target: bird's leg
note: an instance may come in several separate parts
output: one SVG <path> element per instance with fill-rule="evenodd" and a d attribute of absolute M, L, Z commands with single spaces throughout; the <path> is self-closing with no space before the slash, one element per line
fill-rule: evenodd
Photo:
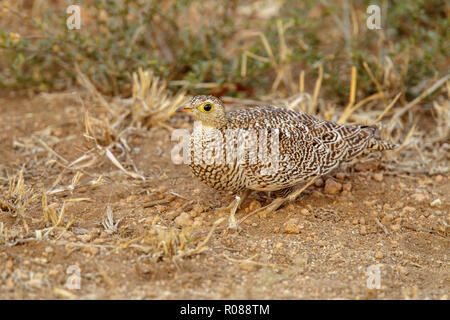
<path fill-rule="evenodd" d="M 300 188 L 296 190 L 293 191 L 290 195 L 286 197 L 288 200 L 289 201 L 295 201 L 300 194 L 311 185 L 313 184 L 318 177 L 319 176 L 314 176 L 309 182 Z"/>
<path fill-rule="evenodd" d="M 240 207 L 240 206 L 246 199 L 250 193 L 251 190 L 246 190 L 237 196 L 235 196 L 235 199 L 228 205 L 227 206 L 214 209 L 216 211 L 230 211 L 235 207 L 236 203 L 237 197 L 240 197 L 240 202 L 239 200 L 238 208 L 236 208 L 236 212 Z"/>
<path fill-rule="evenodd" d="M 237 222 L 235 216 L 236 210 L 237 212 L 238 207 L 242 201 L 240 196 L 238 195 L 236 195 L 235 199 L 232 203 L 230 214 L 228 221 L 228 228 L 231 229 L 236 229 L 237 227 Z"/>
<path fill-rule="evenodd" d="M 237 210 L 240 206 L 243 203 L 250 193 L 251 190 L 244 190 L 240 195 L 236 195 L 235 199 L 230 203 L 230 205 L 221 209 L 230 210 L 230 215 L 228 220 L 229 224 L 228 228 L 231 229 L 236 229 L 238 226 L 237 219 L 236 221 L 235 215 Z"/>
<path fill-rule="evenodd" d="M 302 192 L 312 184 L 313 184 L 317 177 L 317 176 L 311 179 L 308 183 L 294 191 L 292 193 L 285 197 L 281 198 L 277 198 L 274 200 L 268 205 L 254 211 L 243 217 L 238 223 L 239 224 L 251 216 L 255 215 L 256 214 L 268 214 L 273 212 L 277 210 L 279 207 L 288 202 L 294 201 Z"/>

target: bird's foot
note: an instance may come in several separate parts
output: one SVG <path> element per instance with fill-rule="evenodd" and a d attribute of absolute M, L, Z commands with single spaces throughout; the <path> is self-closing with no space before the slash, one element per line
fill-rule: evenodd
<path fill-rule="evenodd" d="M 245 191 L 235 197 L 235 198 L 228 206 L 216 209 L 217 210 L 224 210 L 230 212 L 230 214 L 228 220 L 228 225 L 227 230 L 232 232 L 236 231 L 239 227 L 239 222 L 236 218 L 236 213 L 238 209 L 248 196 L 250 194 L 251 190 L 245 190 Z"/>
<path fill-rule="evenodd" d="M 234 203 L 236 201 L 232 201 L 229 205 L 222 207 L 214 208 L 213 211 L 220 211 L 229 212 L 233 209 Z"/>
<path fill-rule="evenodd" d="M 290 200 L 287 196 L 286 198 L 277 198 L 274 200 L 268 205 L 253 211 L 245 216 L 237 223 L 241 223 L 251 216 L 252 216 L 256 214 L 262 215 L 266 215 L 271 213 L 275 211 L 280 207 L 287 202 L 291 201 Z"/>
<path fill-rule="evenodd" d="M 315 181 L 317 177 L 313 177 L 309 182 L 300 188 L 297 189 L 292 192 L 288 196 L 280 198 L 277 198 L 274 200 L 268 205 L 258 209 L 250 213 L 245 216 L 237 223 L 241 223 L 251 216 L 255 215 L 256 214 L 267 214 L 271 213 L 275 211 L 285 203 L 295 201 L 304 190 L 311 185 Z"/>

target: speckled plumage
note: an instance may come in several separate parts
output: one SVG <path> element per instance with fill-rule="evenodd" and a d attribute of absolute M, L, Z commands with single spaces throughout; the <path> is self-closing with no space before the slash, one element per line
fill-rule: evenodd
<path fill-rule="evenodd" d="M 210 146 L 210 141 L 216 129 L 221 133 L 225 144 L 237 146 L 236 140 L 227 139 L 227 131 L 239 129 L 254 132 L 256 136 L 246 138 L 251 142 L 258 143 L 262 140 L 268 142 L 268 155 L 271 151 L 271 137 L 278 131 L 279 151 L 278 168 L 269 174 L 260 169 L 267 169 L 273 164 L 250 161 L 255 159 L 248 155 L 242 163 L 218 161 L 214 163 L 197 163 L 191 161 L 190 166 L 195 176 L 214 189 L 236 193 L 247 189 L 262 191 L 276 191 L 292 187 L 298 184 L 309 180 L 313 177 L 326 174 L 338 166 L 341 162 L 350 160 L 360 155 L 367 150 L 383 150 L 392 149 L 395 145 L 378 140 L 374 137 L 375 127 L 371 126 L 347 126 L 321 120 L 316 117 L 307 114 L 275 107 L 252 107 L 226 113 L 221 111 L 224 107 L 220 100 L 211 96 L 196 96 L 190 102 L 192 116 L 198 120 L 202 121 L 202 129 L 195 133 L 191 145 L 220 158 L 218 154 L 211 150 L 207 151 Z M 209 102 L 218 110 L 216 114 L 195 114 L 197 107 Z M 222 159 L 226 159 L 226 147 L 222 149 L 215 149 L 223 152 Z M 260 130 L 267 130 L 267 141 L 262 134 Z"/>

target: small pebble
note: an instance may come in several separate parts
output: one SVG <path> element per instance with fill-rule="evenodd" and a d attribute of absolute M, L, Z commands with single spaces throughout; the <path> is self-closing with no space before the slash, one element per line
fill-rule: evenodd
<path fill-rule="evenodd" d="M 317 198 L 321 198 L 322 196 L 322 195 L 319 191 L 315 190 L 313 190 L 312 193 L 312 197 Z"/>
<path fill-rule="evenodd" d="M 316 179 L 314 183 L 316 187 L 322 187 L 324 184 L 324 182 L 322 178 L 317 178 L 319 179 Z"/>
<path fill-rule="evenodd" d="M 354 166 L 355 170 L 359 172 L 368 171 L 372 171 L 376 169 L 377 169 L 378 164 L 373 161 L 369 161 L 371 162 L 358 163 Z"/>
<path fill-rule="evenodd" d="M 127 203 L 132 202 L 136 200 L 137 200 L 137 196 L 135 195 L 130 195 L 132 196 L 128 196 L 126 200 Z"/>
<path fill-rule="evenodd" d="M 295 218 L 291 218 L 283 225 L 284 229 L 284 233 L 291 234 L 299 234 L 300 232 L 300 231 L 297 225 L 298 221 L 299 220 Z"/>
<path fill-rule="evenodd" d="M 157 191 L 157 193 L 162 194 L 167 192 L 167 188 L 162 186 L 163 187 L 159 187 Z"/>
<path fill-rule="evenodd" d="M 180 215 L 180 212 L 175 210 L 173 210 L 168 212 L 164 215 L 167 219 L 172 221 L 173 220 Z"/>
<path fill-rule="evenodd" d="M 193 224 L 193 221 L 191 217 L 188 213 L 184 212 L 180 214 L 174 221 L 176 224 L 183 227 L 190 226 Z"/>
<path fill-rule="evenodd" d="M 364 204 L 369 207 L 373 207 L 376 203 L 376 200 L 369 201 L 367 200 L 363 202 L 365 203 Z"/>
<path fill-rule="evenodd" d="M 366 226 L 362 225 L 360 227 L 360 233 L 361 235 L 365 235 L 367 234 L 367 230 Z"/>
<path fill-rule="evenodd" d="M 352 188 L 352 184 L 350 183 L 347 183 L 343 184 L 343 191 L 345 191 L 350 192 Z"/>
<path fill-rule="evenodd" d="M 202 217 L 199 217 L 195 218 L 192 226 L 195 227 L 199 227 L 203 225 L 203 221 Z"/>
<path fill-rule="evenodd" d="M 274 248 L 279 250 L 280 249 L 283 247 L 283 244 L 280 242 L 278 243 L 274 246 Z"/>
<path fill-rule="evenodd" d="M 6 284 L 9 289 L 14 289 L 15 286 L 13 278 L 9 278 Z"/>
<path fill-rule="evenodd" d="M 156 208 L 159 214 L 160 213 L 164 213 L 166 212 L 168 208 L 164 206 L 160 205 L 157 205 Z"/>
<path fill-rule="evenodd" d="M 394 204 L 394 208 L 398 208 L 396 209 L 401 208 L 404 206 L 404 203 L 400 201 L 398 201 Z"/>
<path fill-rule="evenodd" d="M 373 179 L 378 182 L 384 181 L 383 180 L 383 174 L 381 173 L 374 173 L 373 175 Z"/>
<path fill-rule="evenodd" d="M 332 194 L 330 195 L 338 194 L 342 189 L 342 184 L 337 182 L 330 178 L 326 180 L 325 184 L 324 193 L 327 194 Z"/>
<path fill-rule="evenodd" d="M 421 193 L 415 193 L 417 194 L 413 194 L 411 197 L 413 200 L 420 203 L 426 201 L 428 198 L 425 194 Z"/>
<path fill-rule="evenodd" d="M 402 275 L 407 275 L 409 273 L 407 269 L 405 267 L 398 265 L 397 268 L 396 268 L 398 272 Z"/>
<path fill-rule="evenodd" d="M 100 250 L 98 247 L 93 246 L 89 246 L 90 250 L 90 253 L 95 256 Z"/>
<path fill-rule="evenodd" d="M 192 210 L 196 213 L 197 213 L 197 215 L 201 213 L 203 213 L 204 210 L 202 206 L 198 205 L 197 205 L 195 206 L 194 206 Z"/>
<path fill-rule="evenodd" d="M 289 203 L 286 207 L 287 210 L 289 211 L 293 211 L 295 208 L 293 204 L 291 203 Z"/>
<path fill-rule="evenodd" d="M 330 244 L 329 243 L 329 242 L 325 240 L 319 240 L 318 243 L 320 247 L 325 247 Z"/>
<path fill-rule="evenodd" d="M 87 253 L 89 253 L 95 256 L 100 250 L 98 247 L 92 246 L 85 246 L 84 248 L 83 246 L 83 251 Z"/>
<path fill-rule="evenodd" d="M 42 286 L 43 284 L 43 280 L 41 279 L 32 279 L 27 282 L 27 284 L 31 287 L 38 288 Z"/>
<path fill-rule="evenodd" d="M 192 218 L 194 218 L 198 216 L 198 214 L 195 210 L 191 210 L 189 213 Z"/>
<path fill-rule="evenodd" d="M 437 199 L 436 199 L 430 203 L 430 206 L 433 207 L 440 207 L 442 203 L 442 202 L 439 198 Z"/>
<path fill-rule="evenodd" d="M 336 178 L 339 180 L 344 180 L 346 175 L 344 174 L 346 173 L 340 172 L 339 172 L 336 174 Z"/>
<path fill-rule="evenodd" d="M 249 205 L 249 212 L 252 212 L 261 208 L 261 205 L 259 201 L 253 200 Z"/>
<path fill-rule="evenodd" d="M 393 219 L 394 218 L 392 214 L 387 214 L 382 218 L 381 223 L 385 224 L 389 224 Z"/>
<path fill-rule="evenodd" d="M 83 242 L 87 242 L 91 241 L 92 237 L 92 235 L 88 233 L 89 234 L 85 234 L 77 236 L 77 238 Z"/>
<path fill-rule="evenodd" d="M 375 254 L 375 258 L 379 260 L 383 258 L 384 256 L 382 252 L 381 251 L 377 251 Z"/>
<path fill-rule="evenodd" d="M 74 236 L 74 232 L 73 234 L 71 231 L 67 231 L 63 233 L 61 237 L 62 238 L 66 240 Z"/>
<path fill-rule="evenodd" d="M 12 271 L 14 265 L 12 261 L 13 260 L 8 260 L 5 264 L 5 268 L 9 270 L 10 271 Z"/>
<path fill-rule="evenodd" d="M 415 210 L 416 212 L 416 208 L 408 206 L 404 207 L 400 213 L 400 215 L 406 215 L 414 212 Z"/>
<path fill-rule="evenodd" d="M 242 269 L 246 271 L 252 271 L 257 267 L 254 264 L 245 262 L 240 264 L 241 269 Z"/>

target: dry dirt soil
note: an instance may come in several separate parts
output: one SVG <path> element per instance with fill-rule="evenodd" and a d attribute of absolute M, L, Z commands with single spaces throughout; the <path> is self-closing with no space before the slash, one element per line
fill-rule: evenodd
<path fill-rule="evenodd" d="M 329 190 L 319 183 L 308 188 L 298 200 L 267 216 L 254 215 L 242 223 L 239 232 L 215 231 L 201 253 L 190 251 L 201 244 L 214 222 L 228 214 L 215 208 L 227 205 L 234 198 L 204 186 L 191 175 L 189 168 L 171 162 L 170 152 L 174 144 L 166 127 L 157 127 L 136 136 L 128 142 L 131 150 L 121 157 L 122 151 L 116 148 L 110 149 L 126 169 L 133 172 L 133 164 L 145 177 L 145 181 L 124 174 L 99 150 L 90 151 L 96 155 L 90 164 L 76 170 L 67 166 L 88 151 L 84 130 L 84 109 L 74 94 L 45 94 L 34 96 L 18 96 L 2 93 L 0 97 L 0 200 L 8 196 L 9 179 L 22 169 L 26 184 L 37 197 L 28 204 L 22 216 L 15 217 L 3 206 L 0 211 L 0 221 L 3 225 L 3 240 L 0 245 L 0 297 L 4 299 L 293 299 L 448 299 L 450 285 L 449 268 L 450 178 L 447 174 L 433 175 L 398 173 L 385 167 L 388 157 L 380 157 L 343 167 L 323 180 L 331 179 L 337 183 Z M 42 192 L 61 189 L 48 197 L 48 205 L 58 213 L 65 201 L 64 215 L 60 225 L 51 229 L 52 223 L 43 219 Z M 268 194 L 253 194 L 238 212 L 238 219 L 254 209 L 269 203 Z M 80 289 L 69 289 L 66 285 L 71 264 L 79 268 L 81 280 Z M 375 265 L 380 271 L 380 289 L 367 288 L 368 268 Z M 116 232 L 107 229 L 102 225 L 109 207 L 117 224 Z M 172 127 L 192 125 L 178 116 L 169 123 Z M 78 170 L 84 174 L 72 190 L 66 190 Z M 100 183 L 89 185 L 101 176 Z M 8 232 L 17 234 L 7 239 Z"/>

